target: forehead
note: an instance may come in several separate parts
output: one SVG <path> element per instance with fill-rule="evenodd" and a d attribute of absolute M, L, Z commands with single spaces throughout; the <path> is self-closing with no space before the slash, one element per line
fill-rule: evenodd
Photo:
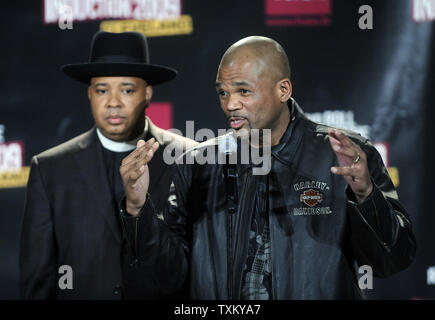
<path fill-rule="evenodd" d="M 131 84 L 138 86 L 146 85 L 146 83 L 144 79 L 138 77 L 120 76 L 105 76 L 103 77 L 92 77 L 91 80 L 91 85 L 100 84 L 105 84 L 111 86 L 115 86 Z"/>
<path fill-rule="evenodd" d="M 262 70 L 262 65 L 261 60 L 257 58 L 251 54 L 242 54 L 230 58 L 222 63 L 218 69 L 217 78 L 217 82 L 232 81 L 239 80 L 254 81 L 252 82 L 258 81 Z"/>

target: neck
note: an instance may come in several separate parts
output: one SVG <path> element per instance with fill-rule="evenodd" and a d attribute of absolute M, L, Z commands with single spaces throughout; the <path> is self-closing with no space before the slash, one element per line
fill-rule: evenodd
<path fill-rule="evenodd" d="M 145 138 L 145 133 L 143 130 L 141 135 L 139 135 L 135 138 L 127 141 L 123 141 L 121 142 L 112 140 L 104 136 L 98 128 L 97 129 L 97 135 L 99 140 L 104 148 L 113 152 L 125 152 L 134 150 L 138 141 Z"/>
<path fill-rule="evenodd" d="M 251 146 L 256 148 L 260 148 L 268 146 L 272 147 L 278 144 L 287 129 L 290 122 L 290 112 L 288 108 L 286 109 L 268 130 L 269 130 L 270 134 L 265 132 L 265 129 L 260 130 L 258 139 L 256 140 L 251 134 L 250 138 L 250 142 Z"/>
<path fill-rule="evenodd" d="M 290 111 L 288 107 L 286 107 L 281 115 L 274 126 L 272 126 L 271 139 L 271 146 L 276 146 L 274 145 L 280 144 L 279 143 L 287 128 L 290 122 Z"/>
<path fill-rule="evenodd" d="M 140 136 L 142 136 L 144 131 L 146 128 L 146 120 L 145 113 L 143 113 L 139 118 L 134 128 L 131 133 L 127 139 L 128 140 L 133 140 Z"/>

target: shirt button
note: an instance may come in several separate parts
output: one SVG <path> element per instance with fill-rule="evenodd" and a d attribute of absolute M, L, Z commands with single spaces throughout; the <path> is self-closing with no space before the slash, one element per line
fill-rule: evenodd
<path fill-rule="evenodd" d="M 134 259 L 130 264 L 130 267 L 135 267 L 138 263 L 138 259 Z"/>
<path fill-rule="evenodd" d="M 113 293 L 116 295 L 119 295 L 121 292 L 121 286 L 117 285 L 114 287 L 114 289 Z"/>

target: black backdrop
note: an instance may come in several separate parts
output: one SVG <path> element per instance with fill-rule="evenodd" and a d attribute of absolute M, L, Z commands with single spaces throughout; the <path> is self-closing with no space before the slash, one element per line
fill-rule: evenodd
<path fill-rule="evenodd" d="M 193 22 L 193 33 L 186 35 L 155 37 L 149 38 L 151 61 L 157 64 L 171 65 L 180 72 L 175 81 L 154 88 L 154 101 L 170 101 L 173 106 L 173 126 L 185 132 L 185 120 L 195 120 L 195 129 L 210 128 L 216 132 L 218 128 L 226 128 L 226 121 L 220 109 L 214 87 L 217 66 L 223 53 L 229 45 L 243 37 L 251 35 L 269 36 L 280 42 L 288 53 L 292 70 L 293 96 L 309 114 L 329 110 L 353 110 L 356 124 L 370 126 L 370 139 L 388 143 L 390 152 L 389 161 L 391 166 L 397 168 L 400 178 L 398 189 L 401 200 L 409 210 L 419 246 L 416 260 L 409 269 L 388 279 L 375 279 L 374 289 L 364 291 L 369 299 L 396 299 L 435 298 L 435 285 L 427 284 L 427 269 L 435 264 L 435 215 L 432 203 L 435 177 L 433 166 L 435 162 L 433 135 L 431 124 L 434 119 L 434 52 L 434 24 L 430 22 L 414 23 L 411 18 L 411 0 L 334 0 L 330 26 L 266 26 L 263 0 L 233 0 L 205 1 L 183 0 L 183 14 L 191 15 Z M 6 128 L 4 135 L 6 141 L 22 141 L 25 147 L 24 165 L 28 166 L 33 155 L 69 139 L 90 128 L 93 124 L 85 86 L 64 77 L 59 67 L 64 64 L 87 61 L 91 37 L 100 27 L 100 21 L 76 22 L 72 30 L 60 30 L 56 24 L 43 24 L 43 1 L 3 1 L 0 5 L 1 36 L 0 65 L 0 124 Z M 18 247 L 25 188 L 0 188 L 0 299 L 18 299 Z M 369 4 L 374 11 L 374 30 L 361 30 L 358 26 L 358 7 Z"/>

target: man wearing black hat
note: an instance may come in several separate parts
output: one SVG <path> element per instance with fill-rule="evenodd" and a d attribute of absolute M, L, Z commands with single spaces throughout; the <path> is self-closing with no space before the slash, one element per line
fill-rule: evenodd
<path fill-rule="evenodd" d="M 150 64 L 146 39 L 142 34 L 134 32 L 116 33 L 98 32 L 92 39 L 90 62 L 63 66 L 63 71 L 72 78 L 88 85 L 88 94 L 96 127 L 62 144 L 33 157 L 27 189 L 25 209 L 22 227 L 20 250 L 20 282 L 22 299 L 151 299 L 164 297 L 165 293 L 153 283 L 153 270 L 143 262 L 138 262 L 130 242 L 136 240 L 123 237 L 121 231 L 123 226 L 117 214 L 119 201 L 123 193 L 122 181 L 119 172 L 122 160 L 136 147 L 137 141 L 142 139 L 147 141 L 143 148 L 154 149 L 153 159 L 148 164 L 150 176 L 150 191 L 156 208 L 160 211 L 168 195 L 170 179 L 169 165 L 163 162 L 163 149 L 156 146 L 169 144 L 183 151 L 195 145 L 194 141 L 174 134 L 157 127 L 144 115 L 153 93 L 152 86 L 171 80 L 176 76 L 176 71 L 171 68 Z"/>

